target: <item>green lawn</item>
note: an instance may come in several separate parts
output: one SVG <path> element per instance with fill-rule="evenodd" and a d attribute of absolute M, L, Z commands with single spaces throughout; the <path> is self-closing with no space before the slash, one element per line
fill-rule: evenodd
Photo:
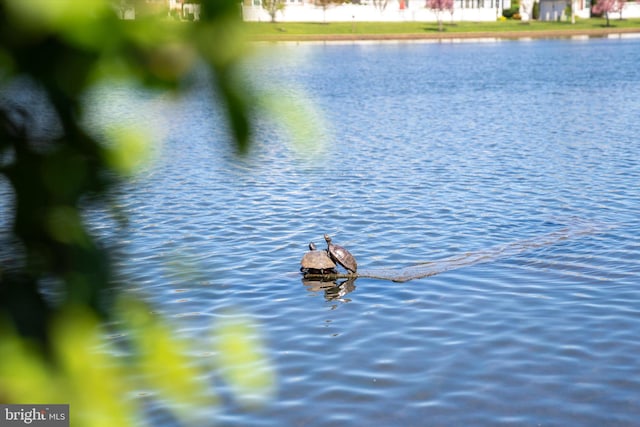
<path fill-rule="evenodd" d="M 248 22 L 243 23 L 249 35 L 255 38 L 263 37 L 271 39 L 277 36 L 288 38 L 292 36 L 331 35 L 347 35 L 351 34 L 366 35 L 402 35 L 438 33 L 438 25 L 434 22 L 402 22 L 398 23 L 384 22 L 356 22 L 312 23 L 263 23 Z M 567 22 L 543 22 L 535 21 L 527 23 L 515 20 L 488 22 L 461 22 L 444 24 L 444 33 L 501 32 L 531 31 L 592 30 L 605 28 L 606 21 L 602 18 L 581 19 L 574 24 Z M 611 20 L 611 29 L 617 29 L 637 28 L 640 33 L 640 19 Z"/>

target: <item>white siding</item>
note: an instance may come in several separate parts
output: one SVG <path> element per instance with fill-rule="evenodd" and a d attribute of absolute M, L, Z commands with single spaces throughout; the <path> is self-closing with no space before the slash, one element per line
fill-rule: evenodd
<path fill-rule="evenodd" d="M 303 3 L 298 0 L 288 1 L 284 11 L 276 13 L 276 21 L 281 22 L 349 22 L 364 21 L 368 22 L 431 21 L 438 21 L 435 13 L 425 7 L 425 0 L 406 0 L 404 9 L 400 9 L 400 2 L 396 0 L 390 0 L 385 10 L 380 11 L 372 4 L 346 4 L 329 7 L 325 10 L 312 4 Z M 446 13 L 442 15 L 444 21 L 494 21 L 502 14 L 503 0 L 456 0 L 453 14 Z M 267 12 L 259 5 L 245 5 L 243 7 L 243 17 L 244 21 L 269 22 L 271 18 Z"/>

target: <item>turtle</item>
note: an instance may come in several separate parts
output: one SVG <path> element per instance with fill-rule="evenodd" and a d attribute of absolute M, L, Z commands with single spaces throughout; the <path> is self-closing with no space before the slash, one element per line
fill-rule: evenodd
<path fill-rule="evenodd" d="M 301 261 L 301 266 L 300 270 L 304 273 L 317 274 L 321 274 L 336 273 L 336 265 L 332 259 L 331 259 L 326 251 L 322 250 L 317 250 L 315 245 L 312 241 L 309 245 L 309 252 L 305 253 Z"/>
<path fill-rule="evenodd" d="M 324 238 L 327 243 L 327 252 L 332 260 L 343 267 L 350 272 L 355 273 L 357 270 L 357 263 L 355 259 L 351 253 L 347 250 L 341 246 L 333 244 L 331 239 L 329 235 L 325 234 Z"/>

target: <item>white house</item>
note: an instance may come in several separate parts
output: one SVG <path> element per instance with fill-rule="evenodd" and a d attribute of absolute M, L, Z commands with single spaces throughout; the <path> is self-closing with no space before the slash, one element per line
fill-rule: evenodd
<path fill-rule="evenodd" d="M 567 7 L 567 0 L 540 0 L 539 13 L 539 20 L 544 21 L 562 21 L 566 20 L 566 15 L 565 10 Z"/>
<path fill-rule="evenodd" d="M 573 3 L 574 13 L 576 17 L 583 18 L 590 18 L 590 0 L 540 0 L 539 16 L 538 20 L 545 21 L 563 21 L 569 18 L 567 15 L 567 6 Z"/>
<path fill-rule="evenodd" d="M 286 0 L 286 5 L 283 11 L 276 12 L 276 21 L 283 22 L 354 22 L 358 21 L 379 22 L 393 22 L 410 21 L 433 22 L 437 21 L 437 17 L 434 12 L 425 7 L 426 0 L 387 0 L 385 8 L 377 6 L 384 1 L 363 0 L 337 5 L 331 5 L 325 8 L 315 4 L 312 0 Z M 509 8 L 512 0 L 454 0 L 454 12 L 450 15 L 446 16 L 445 20 L 458 21 L 494 21 L 501 15 L 504 8 Z M 267 11 L 261 6 L 261 0 L 242 0 L 243 20 L 257 22 L 269 22 L 271 18 Z"/>
<path fill-rule="evenodd" d="M 168 0 L 169 12 L 170 14 L 175 15 L 182 19 L 195 20 L 200 20 L 200 9 L 201 5 L 198 3 L 194 3 L 193 0 Z"/>
<path fill-rule="evenodd" d="M 568 19 L 565 10 L 566 6 L 572 1 L 576 17 L 583 18 L 589 18 L 591 15 L 590 10 L 591 4 L 591 0 L 540 0 L 540 13 L 539 20 L 546 21 L 555 21 Z M 621 12 L 614 12 L 609 14 L 610 19 L 631 18 L 636 18 L 640 17 L 640 2 L 636 1 L 626 1 Z"/>

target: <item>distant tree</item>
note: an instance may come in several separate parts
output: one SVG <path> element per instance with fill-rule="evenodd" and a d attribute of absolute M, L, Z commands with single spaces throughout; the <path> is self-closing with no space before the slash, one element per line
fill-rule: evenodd
<path fill-rule="evenodd" d="M 606 21 L 606 26 L 609 27 L 610 25 L 609 13 L 621 12 L 620 13 L 622 16 L 622 10 L 625 4 L 625 0 L 598 0 L 596 4 L 592 8 L 592 12 L 596 14 L 604 14 Z"/>
<path fill-rule="evenodd" d="M 335 5 L 343 3 L 343 1 L 341 0 L 315 0 L 314 4 L 319 7 L 322 8 L 323 12 L 323 20 L 326 21 L 326 10 L 333 5 Z"/>
<path fill-rule="evenodd" d="M 385 10 L 388 4 L 388 0 L 373 0 L 373 5 L 381 12 Z"/>
<path fill-rule="evenodd" d="M 286 4 L 286 0 L 262 0 L 262 7 L 267 10 L 271 18 L 271 22 L 276 22 L 276 15 L 278 11 L 284 11 Z"/>
<path fill-rule="evenodd" d="M 574 24 L 576 23 L 576 17 L 577 1 L 575 0 L 570 0 L 569 4 L 571 15 L 571 23 Z"/>
<path fill-rule="evenodd" d="M 120 19 L 125 19 L 126 17 L 127 12 L 132 9 L 135 10 L 135 6 L 131 0 L 121 0 L 117 2 L 112 2 L 112 6 L 117 10 L 117 14 Z"/>
<path fill-rule="evenodd" d="M 522 21 L 529 21 L 531 18 L 533 13 L 533 9 L 534 1 L 532 0 L 521 0 L 520 5 L 519 12 Z"/>
<path fill-rule="evenodd" d="M 447 11 L 453 14 L 454 6 L 454 0 L 427 0 L 426 5 L 427 8 L 435 12 L 438 22 L 438 27 L 439 31 L 443 31 L 442 14 Z"/>

